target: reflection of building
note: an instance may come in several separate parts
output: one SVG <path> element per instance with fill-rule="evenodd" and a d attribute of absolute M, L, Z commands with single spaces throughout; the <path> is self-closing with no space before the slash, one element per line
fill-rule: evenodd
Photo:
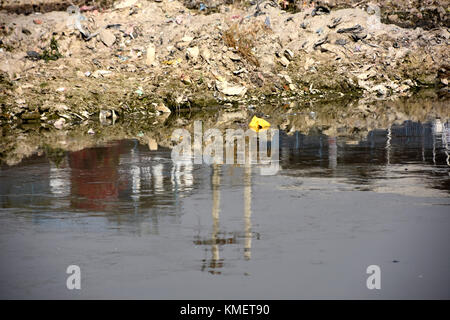
<path fill-rule="evenodd" d="M 108 207 L 108 203 L 113 202 L 119 198 L 119 192 L 126 188 L 125 181 L 121 180 L 117 168 L 119 162 L 120 150 L 120 145 L 116 144 L 111 146 L 99 148 L 89 148 L 74 152 L 69 153 L 69 164 L 71 169 L 70 182 L 71 182 L 72 204 L 75 208 L 81 208 L 91 210 L 103 210 Z"/>
<path fill-rule="evenodd" d="M 142 232 L 159 233 L 158 226 L 161 220 L 180 221 L 184 197 L 197 190 L 212 187 L 217 195 L 222 184 L 220 169 L 204 165 L 194 165 L 191 161 L 175 164 L 171 161 L 169 149 L 152 150 L 134 140 L 113 142 L 103 147 L 90 148 L 75 152 L 59 152 L 60 159 L 50 161 L 43 156 L 35 155 L 12 167 L 2 165 L 0 173 L 0 207 L 31 208 L 35 211 L 45 207 L 45 213 L 58 212 L 70 212 L 76 210 L 102 212 L 101 217 L 109 222 L 121 223 L 124 218 L 148 227 L 142 227 Z M 345 138 L 333 138 L 322 134 L 306 135 L 296 132 L 290 137 L 280 131 L 280 159 L 282 170 L 277 174 L 342 179 L 347 183 L 363 190 L 387 190 L 404 182 L 403 190 L 419 189 L 423 191 L 433 192 L 437 189 L 448 192 L 450 185 L 448 177 L 450 132 L 448 122 L 440 121 L 424 124 L 408 121 L 400 125 L 394 125 L 387 129 L 373 130 L 362 141 L 350 141 Z M 236 234 L 222 235 L 219 228 L 216 235 L 218 244 L 238 241 L 243 238 Z M 245 214 L 250 217 L 251 187 L 245 187 Z M 406 174 L 404 169 L 416 170 L 416 181 Z M 251 174 L 241 172 L 245 179 L 251 180 Z M 39 221 L 39 214 L 34 214 L 33 221 Z M 236 167 L 236 170 L 248 170 L 243 167 Z M 434 169 L 426 171 L 427 166 Z M 208 179 L 211 174 L 216 178 Z M 396 184 L 390 183 L 396 178 Z"/>

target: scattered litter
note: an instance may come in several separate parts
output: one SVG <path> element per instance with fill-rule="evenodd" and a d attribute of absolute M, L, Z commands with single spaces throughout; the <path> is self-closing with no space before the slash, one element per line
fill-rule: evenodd
<path fill-rule="evenodd" d="M 316 6 L 313 10 L 311 14 L 312 18 L 313 17 L 317 15 L 329 14 L 330 13 L 330 9 L 324 6 Z"/>
<path fill-rule="evenodd" d="M 249 125 L 249 128 L 257 132 L 261 130 L 262 130 L 266 129 L 270 127 L 270 123 L 267 121 L 263 119 L 256 116 L 254 116 L 251 121 Z"/>
<path fill-rule="evenodd" d="M 332 29 L 334 28 L 341 23 L 341 19 L 342 21 L 341 17 L 336 17 L 338 18 L 334 18 L 331 23 L 331 24 L 328 25 L 328 28 Z"/>
<path fill-rule="evenodd" d="M 270 18 L 271 17 L 267 16 L 266 15 L 265 24 L 268 28 L 271 28 L 271 25 Z"/>
<path fill-rule="evenodd" d="M 176 58 L 178 59 L 168 60 L 163 61 L 163 64 L 170 65 L 176 65 L 182 62 L 182 59 L 180 58 Z"/>
<path fill-rule="evenodd" d="M 364 28 L 360 25 L 358 24 L 352 27 L 339 29 L 338 28 L 337 33 L 350 33 L 361 32 L 363 29 Z"/>
<path fill-rule="evenodd" d="M 140 96 L 142 96 L 144 93 L 142 87 L 140 87 L 134 92 Z"/>

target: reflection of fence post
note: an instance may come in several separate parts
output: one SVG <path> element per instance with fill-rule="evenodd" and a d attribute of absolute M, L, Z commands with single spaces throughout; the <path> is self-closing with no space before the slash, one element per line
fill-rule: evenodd
<path fill-rule="evenodd" d="M 219 251 L 219 247 L 217 241 L 217 237 L 219 230 L 219 223 L 220 201 L 220 168 L 218 164 L 213 164 L 213 175 L 212 179 L 213 197 L 212 215 L 213 221 L 212 244 L 212 254 L 213 264 L 215 264 L 220 260 Z"/>
<path fill-rule="evenodd" d="M 245 235 L 244 256 L 248 261 L 251 257 L 251 243 L 252 239 L 251 226 L 251 172 L 252 168 L 250 163 L 245 164 L 245 173 L 244 180 L 245 184 L 244 195 L 244 213 L 245 231 Z"/>

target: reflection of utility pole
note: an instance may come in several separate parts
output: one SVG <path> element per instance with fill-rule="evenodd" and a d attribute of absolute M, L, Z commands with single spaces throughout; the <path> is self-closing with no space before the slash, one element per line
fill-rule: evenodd
<path fill-rule="evenodd" d="M 329 137 L 328 140 L 329 149 L 328 153 L 329 159 L 329 166 L 331 169 L 335 169 L 337 166 L 337 141 L 336 137 Z"/>
<path fill-rule="evenodd" d="M 218 241 L 219 225 L 220 200 L 220 168 L 218 164 L 213 164 L 213 175 L 212 180 L 213 198 L 212 215 L 213 221 L 212 244 L 212 256 L 211 267 L 215 268 L 219 266 L 218 263 L 220 258 Z"/>
<path fill-rule="evenodd" d="M 251 223 L 251 175 L 252 169 L 251 164 L 247 163 L 245 166 L 245 172 L 244 181 L 245 185 L 244 192 L 244 211 L 245 233 L 244 256 L 248 261 L 251 257 L 251 242 L 252 240 Z"/>

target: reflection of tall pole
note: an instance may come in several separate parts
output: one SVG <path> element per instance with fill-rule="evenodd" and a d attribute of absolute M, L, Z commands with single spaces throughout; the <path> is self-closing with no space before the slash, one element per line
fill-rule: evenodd
<path fill-rule="evenodd" d="M 244 213 L 245 231 L 245 235 L 244 256 L 248 261 L 251 257 L 251 243 L 252 239 L 251 224 L 251 171 L 251 165 L 247 163 L 245 166 L 245 173 L 244 180 L 245 184 L 244 193 Z"/>
<path fill-rule="evenodd" d="M 331 169 L 335 169 L 337 166 L 337 144 L 336 137 L 330 137 L 328 138 L 329 152 L 329 166 Z"/>
<path fill-rule="evenodd" d="M 219 230 L 219 223 L 220 201 L 220 169 L 219 165 L 215 164 L 213 166 L 212 189 L 213 187 L 213 198 L 212 215 L 213 221 L 212 244 L 212 263 L 214 266 L 218 262 L 220 258 L 219 253 L 219 248 L 218 244 L 217 237 Z"/>

